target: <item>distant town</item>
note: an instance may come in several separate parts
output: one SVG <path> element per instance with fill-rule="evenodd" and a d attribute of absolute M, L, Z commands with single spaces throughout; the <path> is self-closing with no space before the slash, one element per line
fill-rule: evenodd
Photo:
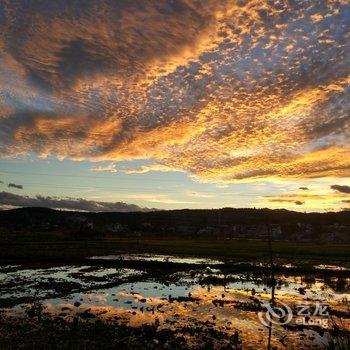
<path fill-rule="evenodd" d="M 52 232 L 59 231 L 78 240 L 93 237 L 121 237 L 125 236 L 167 238 L 209 239 L 228 240 L 241 239 L 264 240 L 268 235 L 275 240 L 284 241 L 322 243 L 332 242 L 337 243 L 350 243 L 350 211 L 322 213 L 303 213 L 285 210 L 255 209 L 238 209 L 228 208 L 208 210 L 181 210 L 121 213 L 97 213 L 62 211 L 44 208 L 21 208 L 17 209 L 0 211 L 0 232 L 10 232 L 14 233 L 27 232 Z"/>

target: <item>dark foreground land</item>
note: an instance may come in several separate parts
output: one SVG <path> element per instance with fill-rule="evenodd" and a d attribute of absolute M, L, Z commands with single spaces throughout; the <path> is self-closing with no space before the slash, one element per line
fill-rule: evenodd
<path fill-rule="evenodd" d="M 269 299 L 272 285 L 268 245 L 265 240 L 233 239 L 229 240 L 185 239 L 88 237 L 76 240 L 62 232 L 12 233 L 2 234 L 0 242 L 0 350 L 35 349 L 49 350 L 162 349 L 267 349 L 268 329 L 258 321 L 258 312 L 266 312 L 261 303 Z M 275 325 L 271 337 L 272 349 L 323 349 L 350 350 L 350 313 L 349 308 L 350 284 L 349 244 L 327 244 L 297 243 L 278 241 L 272 243 L 276 281 L 276 299 L 289 304 L 295 318 L 298 302 L 314 303 L 318 300 L 331 303 L 328 328 L 317 325 L 297 325 L 294 321 L 287 325 Z"/>
<path fill-rule="evenodd" d="M 189 349 L 193 350 L 206 349 L 232 350 L 239 349 L 251 349 L 258 350 L 267 348 L 267 342 L 261 342 L 260 347 L 250 346 L 243 347 L 239 334 L 235 333 L 231 335 L 224 331 L 217 330 L 207 323 L 193 327 L 185 326 L 177 328 L 176 332 L 165 328 L 161 328 L 157 325 L 144 325 L 140 327 L 132 327 L 124 325 L 116 326 L 115 322 L 98 320 L 92 321 L 67 322 L 60 317 L 42 317 L 37 319 L 13 320 L 0 320 L 0 348 L 4 350 L 26 349 L 60 350 L 112 350 L 123 349 L 130 350 L 141 349 L 154 350 L 158 349 L 179 350 Z M 332 340 L 319 346 L 313 346 L 309 344 L 305 346 L 299 344 L 298 348 L 288 347 L 282 343 L 270 349 L 320 349 L 349 350 L 349 332 L 332 329 Z M 3 334 L 9 334 L 5 338 Z"/>
<path fill-rule="evenodd" d="M 272 286 L 276 286 L 276 300 L 289 305 L 293 313 L 293 319 L 289 324 L 275 324 L 271 336 L 271 349 L 350 349 L 350 245 L 347 241 L 348 214 L 324 216 L 322 225 L 318 226 L 320 216 L 307 217 L 312 223 L 305 223 L 321 230 L 323 239 L 317 239 L 316 230 L 303 243 L 283 237 L 272 237 L 275 283 L 271 276 L 270 252 L 266 235 L 255 237 L 240 237 L 223 234 L 231 222 L 225 222 L 225 216 L 220 216 L 220 231 L 203 230 L 199 227 L 184 235 L 164 230 L 163 222 L 157 227 L 157 220 L 169 220 L 164 213 L 141 213 L 142 220 L 118 214 L 118 222 L 129 219 L 128 224 L 114 225 L 114 214 L 106 214 L 101 224 L 101 217 L 88 214 L 96 228 L 99 222 L 104 231 L 86 228 L 86 217 L 46 210 L 33 212 L 10 211 L 0 218 L 0 350 L 35 349 L 51 350 L 66 349 L 222 349 L 267 349 L 269 330 L 258 318 L 258 312 L 265 312 L 264 303 L 270 299 Z M 327 318 L 327 327 L 317 324 L 297 325 L 297 303 L 313 303 L 313 308 L 316 301 L 328 302 L 330 314 Z M 342 240 L 325 241 L 325 227 L 336 227 Z M 299 214 L 285 213 L 289 221 L 287 229 L 301 219 Z M 205 225 L 214 224 L 218 214 L 214 211 Z M 43 216 L 54 215 L 42 226 Z M 73 225 L 71 219 L 79 216 L 78 225 Z M 266 227 L 263 220 L 257 227 Z M 148 214 L 147 225 L 142 224 Z M 192 213 L 198 219 L 200 213 Z M 116 229 L 122 232 L 107 232 Z M 63 227 L 56 226 L 65 221 Z M 180 221 L 184 219 L 181 211 Z"/>
<path fill-rule="evenodd" d="M 0 266 L 0 350 L 26 349 L 59 350 L 77 349 L 81 350 L 130 349 L 252 349 L 267 349 L 269 334 L 268 329 L 258 318 L 259 313 L 265 314 L 264 302 L 269 301 L 272 285 L 276 287 L 276 300 L 290 306 L 294 318 L 287 324 L 274 323 L 271 335 L 271 349 L 332 349 L 342 350 L 349 349 L 350 331 L 350 316 L 348 298 L 350 292 L 349 271 L 343 264 L 326 267 L 304 262 L 293 266 L 277 263 L 274 283 L 271 277 L 267 263 L 235 263 L 230 261 L 185 257 L 161 257 L 157 255 L 124 254 L 72 263 L 46 262 L 20 263 Z M 309 303 L 314 309 L 316 301 L 327 302 L 329 316 L 316 316 L 320 324 L 297 324 L 298 303 Z"/>
<path fill-rule="evenodd" d="M 126 349 L 130 350 L 139 349 L 171 349 L 178 350 L 188 348 L 188 337 L 196 337 L 196 345 L 191 346 L 192 349 L 208 349 L 219 348 L 223 350 L 234 349 L 235 339 L 224 332 L 220 332 L 204 324 L 193 327 L 183 326 L 175 332 L 168 329 L 162 329 L 155 325 L 144 325 L 140 327 L 132 327 L 125 325 L 117 325 L 113 322 L 97 320 L 91 321 L 81 320 L 77 322 L 68 322 L 60 317 L 43 317 L 35 319 L 14 320 L 9 319 L 0 321 L 0 334 L 8 334 L 8 338 L 0 335 L 0 349 L 30 349 L 65 350 L 97 350 Z"/>
<path fill-rule="evenodd" d="M 34 261 L 51 261 L 72 262 L 81 260 L 86 257 L 124 253 L 142 253 L 179 255 L 207 257 L 237 260 L 254 261 L 268 259 L 269 255 L 268 244 L 263 240 L 236 239 L 232 240 L 187 239 L 135 238 L 90 238 L 79 240 L 70 239 L 58 232 L 52 233 L 6 234 L 0 236 L 0 261 Z M 329 244 L 301 243 L 277 241 L 272 243 L 272 248 L 275 258 L 290 260 L 318 260 L 325 264 L 333 262 L 349 262 L 350 244 Z"/>

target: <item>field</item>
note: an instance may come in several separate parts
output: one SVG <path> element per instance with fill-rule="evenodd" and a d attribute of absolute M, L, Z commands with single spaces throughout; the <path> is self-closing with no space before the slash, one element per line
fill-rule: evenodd
<path fill-rule="evenodd" d="M 248 260 L 265 259 L 269 256 L 268 245 L 266 241 L 258 240 L 211 240 L 136 238 L 91 238 L 79 240 L 73 239 L 59 232 L 49 233 L 41 233 L 26 234 L 20 233 L 4 234 L 0 235 L 0 255 L 3 260 L 15 260 L 58 261 L 77 260 L 90 256 L 114 254 L 118 252 L 135 253 L 146 253 L 199 256 L 240 260 Z M 329 263 L 333 261 L 347 262 L 349 260 L 350 244 L 325 244 L 297 243 L 277 241 L 272 243 L 273 252 L 275 257 L 289 260 L 300 259 L 322 260 L 323 263 Z"/>
<path fill-rule="evenodd" d="M 2 233 L 0 243 L 0 349 L 119 349 L 265 349 L 269 341 L 275 349 L 332 349 L 332 341 L 341 345 L 336 349 L 347 349 L 350 337 L 349 326 L 350 315 L 348 309 L 350 267 L 348 258 L 350 249 L 349 245 L 321 245 L 305 243 L 272 242 L 275 281 L 271 274 L 267 241 L 251 240 L 219 240 L 161 239 L 138 237 L 94 237 L 77 240 L 61 232 L 47 233 Z M 258 313 L 265 313 L 264 304 L 269 299 L 272 287 L 276 289 L 276 302 L 289 306 L 293 317 L 289 324 L 274 324 L 271 336 L 268 329 L 258 318 Z M 314 303 L 319 301 L 329 303 L 330 316 L 313 318 L 320 324 L 298 325 L 297 303 Z"/>

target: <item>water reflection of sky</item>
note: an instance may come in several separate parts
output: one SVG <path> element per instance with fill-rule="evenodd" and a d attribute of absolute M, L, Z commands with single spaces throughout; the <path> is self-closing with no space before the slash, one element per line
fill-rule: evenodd
<path fill-rule="evenodd" d="M 270 299 L 270 287 L 268 283 L 268 277 L 257 272 L 248 272 L 233 274 L 224 273 L 220 265 L 210 267 L 202 264 L 190 269 L 185 268 L 159 277 L 154 273 L 134 269 L 84 265 L 64 266 L 31 269 L 19 266 L 8 266 L 0 268 L 0 281 L 1 302 L 8 298 L 33 297 L 44 306 L 44 315 L 53 315 L 70 320 L 77 317 L 94 319 L 99 318 L 134 326 L 156 322 L 161 327 L 173 329 L 184 326 L 195 327 L 199 324 L 232 334 L 238 330 L 244 340 L 244 349 L 258 349 L 266 342 L 267 328 L 261 325 L 257 317 L 258 307 L 261 301 Z M 316 300 L 328 302 L 333 309 L 343 312 L 348 311 L 350 296 L 350 279 L 336 277 L 318 278 L 310 276 L 281 275 L 277 275 L 276 298 L 294 307 L 297 302 L 302 301 L 316 302 Z M 301 346 L 318 347 L 325 340 L 318 333 L 308 329 L 291 332 L 277 325 L 274 329 L 273 343 L 277 348 L 281 348 L 281 339 L 287 339 L 288 346 L 283 348 L 297 349 Z M 18 304 L 24 301 L 19 300 L 14 307 L 2 310 L 9 315 L 24 316 L 31 304 Z M 76 283 L 70 292 L 62 293 L 54 289 L 57 282 L 63 283 Z M 346 325 L 350 328 L 349 317 L 345 318 Z"/>
<path fill-rule="evenodd" d="M 233 283 L 226 286 L 201 286 L 197 284 L 189 285 L 165 284 L 149 281 L 126 283 L 119 286 L 85 293 L 75 293 L 65 298 L 59 298 L 49 299 L 44 301 L 45 312 L 69 319 L 78 315 L 82 317 L 92 314 L 96 317 L 130 325 L 134 327 L 149 323 L 157 323 L 162 327 L 166 327 L 175 330 L 179 327 L 186 326 L 194 327 L 199 324 L 207 324 L 216 329 L 232 334 L 237 330 L 243 335 L 243 339 L 249 339 L 249 346 L 255 346 L 259 348 L 266 339 L 267 328 L 262 326 L 257 317 L 257 311 L 251 311 L 244 306 L 254 304 L 252 300 L 252 290 L 247 287 L 252 286 L 251 282 L 240 289 L 232 288 L 238 286 Z M 292 332 L 288 331 L 277 325 L 274 331 L 274 341 L 276 345 L 285 335 L 296 347 L 303 338 L 303 345 L 310 341 L 310 349 L 312 344 L 320 344 L 324 339 L 318 334 L 309 330 L 298 332 L 298 336 Z M 281 300 L 297 301 L 305 299 L 301 296 L 292 298 L 289 293 L 280 295 Z M 261 299 L 267 299 L 270 295 L 257 292 L 255 296 Z M 300 337 L 309 331 L 312 341 L 306 337 Z M 284 296 L 288 296 L 287 300 Z"/>
<path fill-rule="evenodd" d="M 142 254 L 120 254 L 116 255 L 93 256 L 88 259 L 95 260 L 110 260 L 139 261 L 143 261 L 164 262 L 184 264 L 203 265 L 203 264 L 210 265 L 220 265 L 224 263 L 220 260 L 216 260 L 207 258 L 185 257 L 180 257 L 168 255 Z"/>

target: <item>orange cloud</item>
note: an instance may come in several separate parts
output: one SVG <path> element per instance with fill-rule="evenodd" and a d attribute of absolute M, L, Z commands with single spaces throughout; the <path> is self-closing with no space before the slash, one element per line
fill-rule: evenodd
<path fill-rule="evenodd" d="M 61 159 L 66 157 L 77 160 L 110 161 L 154 159 L 154 165 L 124 171 L 129 172 L 165 171 L 173 169 L 187 172 L 199 180 L 215 182 L 248 181 L 259 179 L 283 179 L 333 177 L 348 177 L 350 165 L 349 118 L 350 108 L 349 93 L 350 87 L 348 2 L 332 1 L 323 6 L 305 1 L 290 3 L 262 1 L 250 2 L 210 0 L 186 0 L 157 2 L 136 0 L 126 2 L 92 1 L 77 8 L 71 3 L 62 4 L 45 0 L 33 6 L 6 0 L 4 4 L 4 20 L 0 25 L 0 156 L 10 156 L 33 152 L 42 157 L 54 155 Z"/>
<path fill-rule="evenodd" d="M 100 171 L 104 172 L 105 171 L 115 173 L 119 171 L 116 168 L 116 164 L 112 163 L 109 164 L 104 166 L 102 165 L 95 166 L 90 169 L 92 171 Z"/>
<path fill-rule="evenodd" d="M 339 210 L 343 209 L 346 204 L 350 202 L 350 194 L 336 192 L 331 190 L 332 186 L 331 185 L 330 189 L 317 192 L 313 191 L 290 193 L 281 194 L 275 195 L 269 195 L 263 196 L 264 201 L 266 201 L 270 205 L 280 207 L 278 206 L 284 205 L 282 206 L 292 207 L 296 205 L 301 206 L 305 204 L 309 207 L 322 208 L 328 210 Z M 339 186 L 345 188 L 349 186 Z"/>

